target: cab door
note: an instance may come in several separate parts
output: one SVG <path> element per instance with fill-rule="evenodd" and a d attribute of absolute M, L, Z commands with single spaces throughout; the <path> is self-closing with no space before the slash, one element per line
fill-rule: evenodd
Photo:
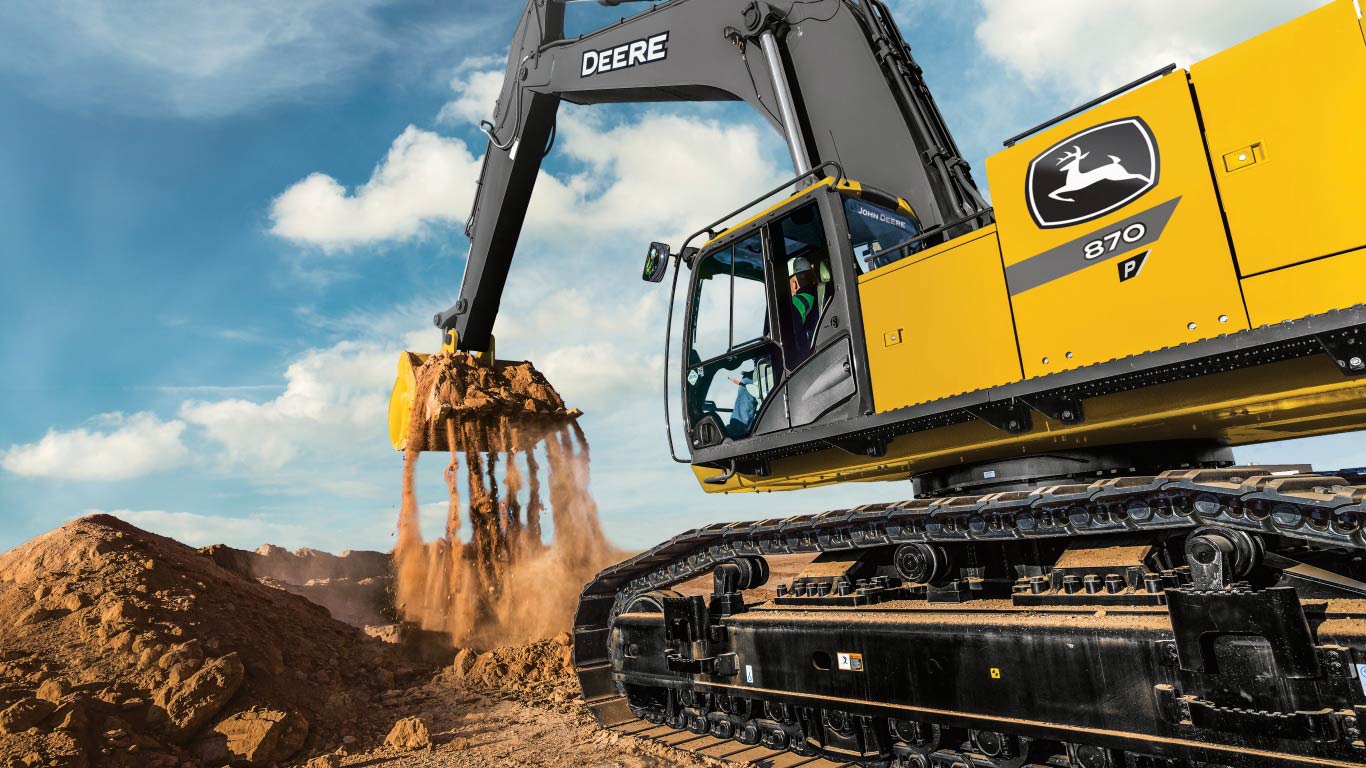
<path fill-rule="evenodd" d="M 840 245 L 849 242 L 832 202 L 839 199 L 833 192 L 827 191 L 775 218 L 767 226 L 771 258 L 770 270 L 776 277 L 775 313 L 780 330 L 785 376 L 780 388 L 787 406 L 788 426 L 795 427 L 852 417 L 858 413 L 858 366 L 850 332 L 848 291 L 851 253 Z"/>

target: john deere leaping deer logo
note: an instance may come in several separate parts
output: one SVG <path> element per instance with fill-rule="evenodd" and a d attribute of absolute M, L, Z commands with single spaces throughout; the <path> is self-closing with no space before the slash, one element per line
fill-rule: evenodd
<path fill-rule="evenodd" d="M 1098 125 L 1064 139 L 1033 159 L 1028 170 L 1027 195 L 1031 215 L 1040 227 L 1049 228 L 1068 226 L 1088 221 L 1127 205 L 1155 186 L 1159 170 L 1156 143 L 1150 130 L 1141 118 L 1133 117 Z"/>
<path fill-rule="evenodd" d="M 1124 167 L 1122 159 L 1114 155 L 1109 155 L 1110 163 L 1084 171 L 1080 170 L 1081 161 L 1089 157 L 1090 153 L 1082 152 L 1080 148 L 1073 144 L 1073 148 L 1058 160 L 1058 164 L 1067 174 L 1065 184 L 1048 194 L 1050 198 L 1069 203 L 1076 202 L 1074 198 L 1064 196 L 1064 193 L 1071 194 L 1082 191 L 1102 181 L 1121 181 L 1138 180 L 1146 184 L 1152 182 L 1149 177 L 1127 171 Z"/>

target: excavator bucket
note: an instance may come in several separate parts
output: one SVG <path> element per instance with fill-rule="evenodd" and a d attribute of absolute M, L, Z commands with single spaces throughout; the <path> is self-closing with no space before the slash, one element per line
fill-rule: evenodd
<path fill-rule="evenodd" d="M 406 450 L 415 391 L 417 386 L 416 369 L 429 358 L 429 354 L 404 351 L 399 354 L 395 383 L 392 388 L 388 414 L 389 434 L 394 448 L 399 451 Z"/>
<path fill-rule="evenodd" d="M 530 362 L 493 360 L 459 351 L 444 350 L 435 354 L 400 352 L 389 407 L 389 435 L 396 451 L 505 451 L 526 450 L 546 435 L 576 420 L 581 411 L 566 408 L 560 395 Z"/>

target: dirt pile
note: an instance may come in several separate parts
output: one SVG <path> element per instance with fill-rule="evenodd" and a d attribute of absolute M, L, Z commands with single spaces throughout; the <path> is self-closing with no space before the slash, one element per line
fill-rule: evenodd
<path fill-rule="evenodd" d="M 590 458 L 587 442 L 575 419 L 579 412 L 566 409 L 561 398 L 531 363 L 482 363 L 465 354 L 442 354 L 430 356 L 416 372 L 417 385 L 410 429 L 409 447 L 405 454 L 402 501 L 395 552 L 397 608 L 406 619 L 428 630 L 449 634 L 454 645 L 486 647 L 543 638 L 568 628 L 579 589 L 593 574 L 619 557 L 601 532 L 596 506 L 588 490 Z M 444 535 L 431 542 L 423 542 L 414 487 L 418 455 L 439 445 L 451 452 L 445 475 L 450 500 Z M 462 477 L 469 501 L 462 504 Z M 467 544 L 460 536 L 468 524 Z"/>
<path fill-rule="evenodd" d="M 411 673 L 389 648 L 329 616 L 325 610 L 297 596 L 244 579 L 190 548 L 105 515 L 79 519 L 0 556 L 0 635 L 0 765 L 121 766 L 269 765 L 328 751 L 354 733 L 378 741 L 384 734 L 366 724 L 373 702 L 402 675 Z"/>
<path fill-rule="evenodd" d="M 302 596 L 328 609 L 334 618 L 360 628 L 389 624 L 394 621 L 392 587 L 393 560 L 391 554 L 372 551 L 346 551 L 340 555 L 304 548 L 292 553 L 282 547 L 266 544 L 253 551 L 240 550 L 224 545 L 215 545 L 198 550 L 219 565 L 246 578 Z"/>
<path fill-rule="evenodd" d="M 579 684 L 573 669 L 571 640 L 566 632 L 552 639 L 537 641 L 525 644 L 501 647 L 482 653 L 462 648 L 451 665 L 440 674 L 443 682 L 460 687 L 490 693 L 500 693 L 542 705 L 569 702 L 580 694 Z"/>

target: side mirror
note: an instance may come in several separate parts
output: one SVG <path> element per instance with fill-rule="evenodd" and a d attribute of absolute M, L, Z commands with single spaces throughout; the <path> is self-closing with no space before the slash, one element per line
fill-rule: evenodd
<path fill-rule="evenodd" d="M 670 246 L 666 243 L 652 242 L 649 247 L 642 274 L 642 279 L 648 282 L 655 283 L 661 282 L 667 273 L 668 261 L 671 254 Z"/>

